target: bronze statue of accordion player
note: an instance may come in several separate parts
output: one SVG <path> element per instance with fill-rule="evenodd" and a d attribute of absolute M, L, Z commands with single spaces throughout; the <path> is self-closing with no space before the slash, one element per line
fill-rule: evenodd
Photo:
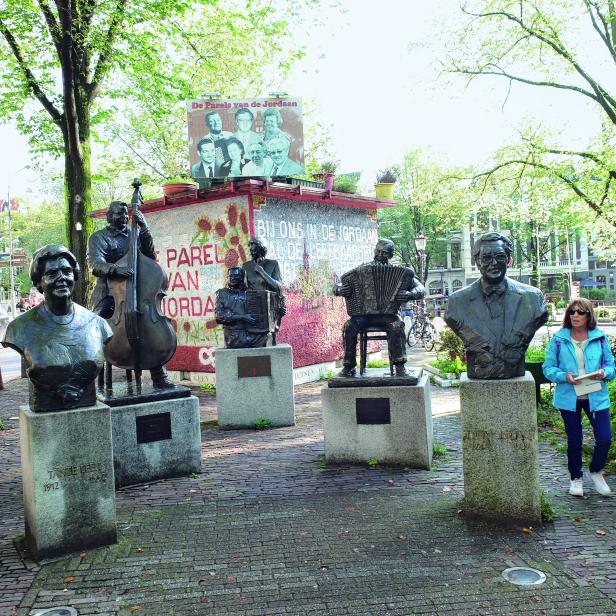
<path fill-rule="evenodd" d="M 216 294 L 215 317 L 217 322 L 223 325 L 225 348 L 246 348 L 265 347 L 274 335 L 278 325 L 279 305 L 279 298 L 278 294 L 265 290 L 254 290 L 246 289 L 244 270 L 240 267 L 233 267 L 228 269 L 228 282 L 226 287 L 218 290 Z"/>
<path fill-rule="evenodd" d="M 341 279 L 341 283 L 334 286 L 334 295 L 345 297 L 348 314 L 350 318 L 345 324 L 343 330 L 344 357 L 342 370 L 338 376 L 343 377 L 354 377 L 356 373 L 356 349 L 358 333 L 371 327 L 387 333 L 388 348 L 395 368 L 396 376 L 408 376 L 405 368 L 406 352 L 404 325 L 399 313 L 401 304 L 422 298 L 425 294 L 424 286 L 416 279 L 413 269 L 388 263 L 394 254 L 394 243 L 388 239 L 381 239 L 376 244 L 373 262 L 363 264 L 344 274 Z"/>

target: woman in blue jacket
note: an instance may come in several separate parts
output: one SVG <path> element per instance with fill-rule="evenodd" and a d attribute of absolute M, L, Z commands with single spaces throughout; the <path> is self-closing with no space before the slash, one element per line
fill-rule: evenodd
<path fill-rule="evenodd" d="M 592 303 L 583 297 L 572 301 L 567 307 L 563 321 L 563 326 L 552 338 L 547 348 L 543 371 L 549 381 L 556 383 L 553 399 L 553 405 L 561 411 L 568 440 L 568 467 L 571 478 L 569 493 L 574 496 L 583 497 L 582 445 L 582 410 L 586 413 L 594 431 L 595 445 L 589 469 L 591 479 L 596 490 L 604 496 L 611 492 L 602 474 L 611 443 L 610 402 L 606 381 L 614 378 L 614 360 L 606 334 L 598 329 Z M 592 381 L 589 393 L 577 392 L 575 386 L 580 384 L 579 376 L 596 371 L 597 375 L 589 377 L 586 382 Z"/>

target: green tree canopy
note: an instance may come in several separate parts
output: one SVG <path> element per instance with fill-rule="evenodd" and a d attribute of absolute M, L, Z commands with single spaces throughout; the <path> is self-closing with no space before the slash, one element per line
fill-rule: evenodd
<path fill-rule="evenodd" d="M 612 87 L 616 68 L 616 12 L 613 0 L 470 0 L 462 3 L 462 10 L 468 18 L 466 26 L 450 34 L 449 56 L 445 62 L 447 70 L 471 80 L 482 77 L 506 80 L 510 89 L 521 87 L 547 90 L 587 102 L 588 113 L 596 112 L 602 123 L 600 134 L 588 136 L 588 145 L 582 148 L 571 144 L 565 131 L 560 135 L 551 135 L 542 130 L 525 130 L 520 139 L 490 170 L 496 181 L 511 175 L 523 176 L 530 169 L 547 174 L 567 188 L 576 199 L 568 201 L 570 205 L 582 205 L 612 227 L 616 226 L 616 209 L 614 187 L 616 164 L 613 153 L 616 134 L 616 90 Z M 577 119 L 563 117 L 564 121 Z"/>
<path fill-rule="evenodd" d="M 135 141 L 127 128 L 132 126 L 139 136 L 140 146 L 149 141 L 156 124 L 161 133 L 173 132 L 169 139 L 178 139 L 167 121 L 170 110 L 174 111 L 178 101 L 193 97 L 227 80 L 237 92 L 268 69 L 267 62 L 276 59 L 276 70 L 283 75 L 298 56 L 289 34 L 289 25 L 305 7 L 317 5 L 319 0 L 311 0 L 298 8 L 292 1 L 273 4 L 267 0 L 113 0 L 3 0 L 0 10 L 0 118 L 15 121 L 18 128 L 29 137 L 33 152 L 48 152 L 64 158 L 68 243 L 83 267 L 92 222 L 86 215 L 92 206 L 91 137 L 102 135 L 113 139 L 117 113 L 131 108 L 141 123 L 124 125 L 127 145 Z M 166 161 L 166 168 L 173 168 L 176 151 L 163 141 L 153 146 L 172 159 Z M 83 303 L 87 297 L 88 277 L 84 276 L 77 287 L 76 299 Z M 159 163 L 150 150 L 141 157 Z M 269 81 L 276 82 L 276 74 L 269 73 Z"/>

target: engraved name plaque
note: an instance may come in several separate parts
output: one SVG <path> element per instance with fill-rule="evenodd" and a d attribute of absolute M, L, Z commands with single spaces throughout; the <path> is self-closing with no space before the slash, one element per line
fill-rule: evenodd
<path fill-rule="evenodd" d="M 136 417 L 137 442 L 140 444 L 172 439 L 170 413 L 163 413 L 147 415 Z"/>
<path fill-rule="evenodd" d="M 357 424 L 391 424 L 390 409 L 390 398 L 356 398 L 356 418 Z"/>
<path fill-rule="evenodd" d="M 271 376 L 271 359 L 269 355 L 259 355 L 257 356 L 246 356 L 237 358 L 238 378 L 243 378 L 267 376 Z"/>

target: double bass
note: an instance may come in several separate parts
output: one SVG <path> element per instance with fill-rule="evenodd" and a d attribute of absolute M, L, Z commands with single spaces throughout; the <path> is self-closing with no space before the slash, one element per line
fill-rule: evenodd
<path fill-rule="evenodd" d="M 129 231 L 129 251 L 115 265 L 129 267 L 132 273 L 129 277 L 121 279 L 108 279 L 108 286 L 115 303 L 114 313 L 107 321 L 113 331 L 113 336 L 105 348 L 105 358 L 111 365 L 127 370 L 134 370 L 139 385 L 141 370 L 161 367 L 170 360 L 175 352 L 177 344 L 176 334 L 170 320 L 161 312 L 161 302 L 165 295 L 168 283 L 166 272 L 155 260 L 141 253 L 139 249 L 139 231 L 135 215 L 143 201 L 140 189 L 141 183 L 139 179 L 135 179 L 132 184 L 134 190 L 131 202 L 132 221 Z"/>

